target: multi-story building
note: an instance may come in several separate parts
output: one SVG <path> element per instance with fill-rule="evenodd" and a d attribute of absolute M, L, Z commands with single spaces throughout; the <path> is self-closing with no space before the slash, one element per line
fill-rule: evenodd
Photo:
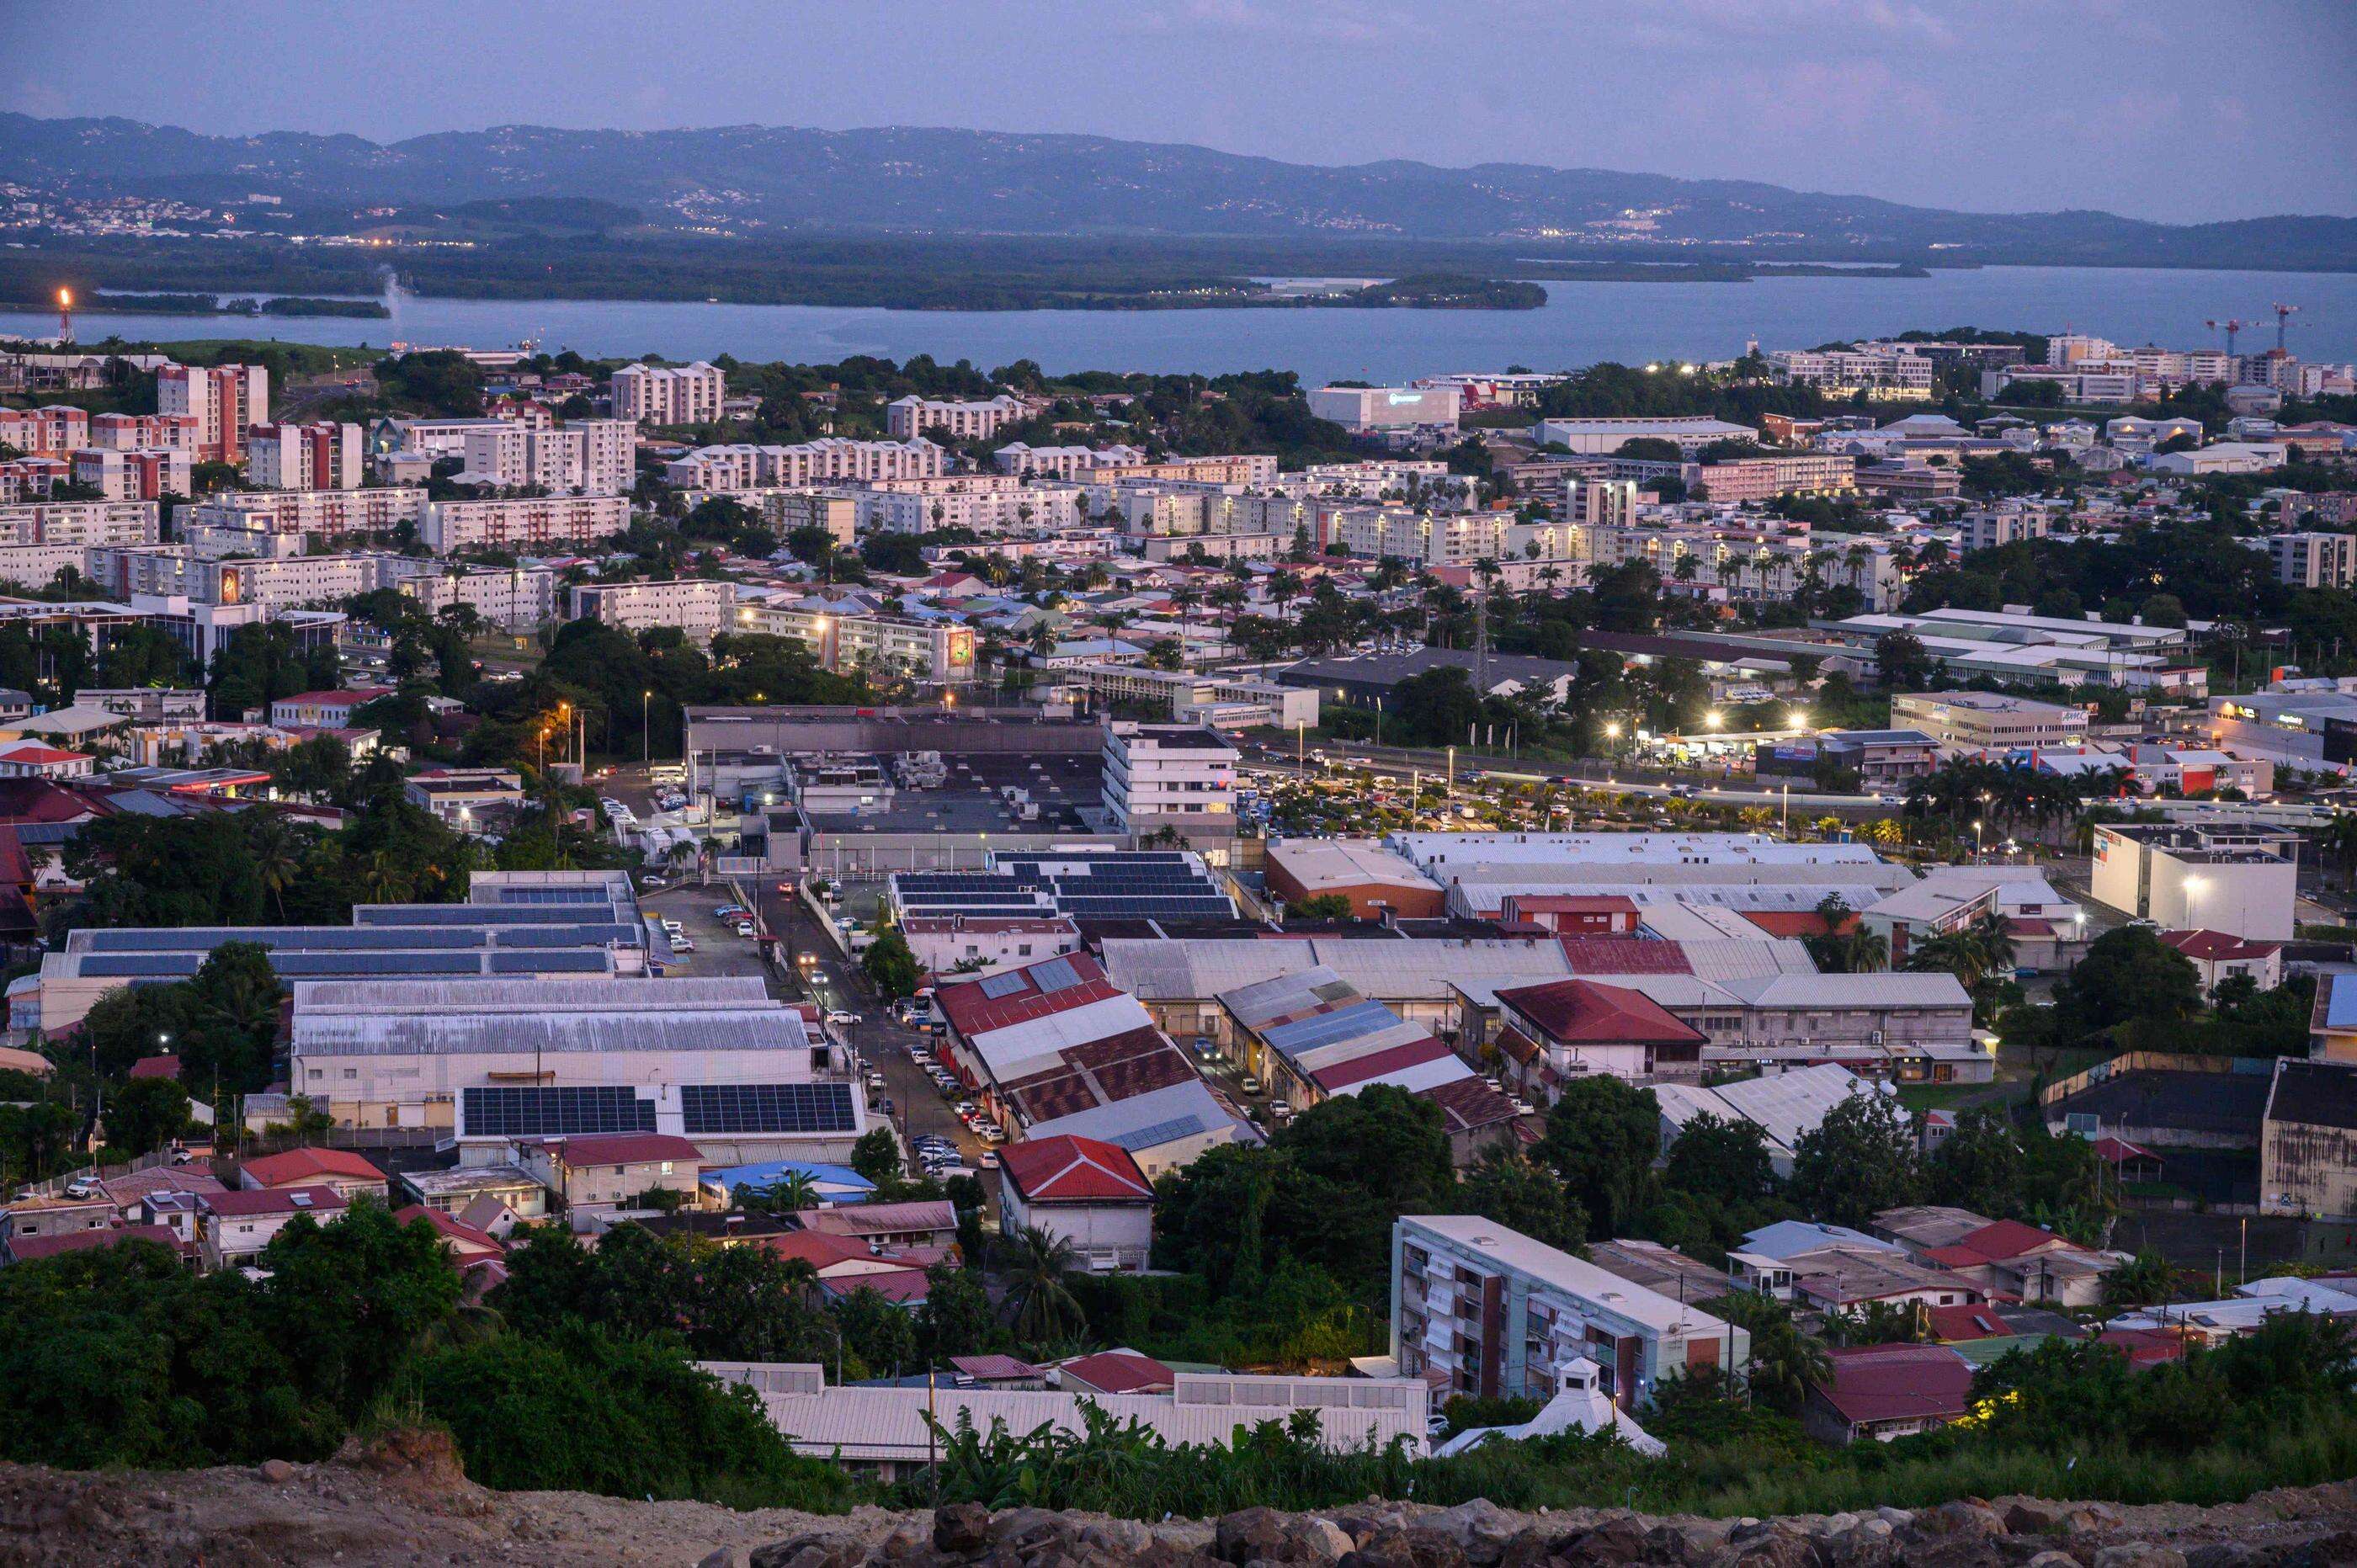
<path fill-rule="evenodd" d="M 976 633 L 971 628 L 894 617 L 847 615 L 835 610 L 798 606 L 737 605 L 735 630 L 799 639 L 809 646 L 820 667 L 834 672 L 866 671 L 903 676 L 920 684 L 944 685 L 971 682 L 975 674 Z"/>
<path fill-rule="evenodd" d="M 245 429 L 268 420 L 269 376 L 265 367 L 233 364 L 204 368 L 166 364 L 157 371 L 157 407 L 166 415 L 193 415 L 197 421 L 196 456 L 199 460 L 239 463 L 243 459 Z"/>
<path fill-rule="evenodd" d="M 1090 481 L 1110 484 L 1126 480 L 1155 482 L 1189 482 L 1220 485 L 1266 486 L 1276 479 L 1280 462 L 1274 454 L 1237 454 L 1233 455 L 1168 457 L 1158 461 L 1101 462 L 1089 473 Z"/>
<path fill-rule="evenodd" d="M 2295 934 L 2298 834 L 2285 829 L 2201 824 L 2102 824 L 2095 826 L 2089 891 L 2095 899 L 2135 918 L 2150 918 L 2165 929 L 2203 929 L 2259 941 L 2289 941 Z"/>
<path fill-rule="evenodd" d="M 1506 553 L 1505 539 L 1512 517 L 1506 513 L 1460 513 L 1427 514 L 1402 507 L 1351 508 L 1335 514 L 1329 537 L 1352 555 L 1374 559 L 1392 558 L 1426 564 L 1468 564 L 1483 560 L 1497 560 Z"/>
<path fill-rule="evenodd" d="M 176 449 L 195 453 L 200 435 L 199 419 L 189 414 L 144 414 L 108 413 L 90 416 L 88 446 L 124 450 Z"/>
<path fill-rule="evenodd" d="M 724 581 L 694 578 L 579 585 L 570 590 L 571 618 L 596 620 L 627 632 L 660 627 L 677 627 L 691 642 L 707 646 L 716 633 L 733 627 L 734 585 Z"/>
<path fill-rule="evenodd" d="M 619 420 L 577 420 L 561 427 L 511 421 L 490 422 L 467 431 L 460 483 L 510 488 L 537 487 L 549 490 L 597 495 L 622 494 L 634 487 L 638 428 L 634 422 Z"/>
<path fill-rule="evenodd" d="M 0 546 L 72 544 L 81 546 L 152 544 L 159 538 L 158 506 L 152 500 L 29 502 L 0 505 Z"/>
<path fill-rule="evenodd" d="M 1329 386 L 1311 391 L 1307 396 L 1312 417 L 1329 420 L 1353 431 L 1415 428 L 1420 426 L 1457 427 L 1461 413 L 1462 392 L 1456 386 L 1349 388 Z"/>
<path fill-rule="evenodd" d="M 1404 1375 L 1445 1379 L 1449 1393 L 1485 1398 L 1550 1398 L 1561 1372 L 1575 1359 L 1587 1359 L 1601 1369 L 1600 1390 L 1623 1410 L 1645 1406 L 1667 1377 L 1713 1371 L 1734 1375 L 1748 1368 L 1751 1338 L 1746 1329 L 1480 1216 L 1405 1216 L 1395 1221 L 1393 1237 L 1391 1352 Z"/>
<path fill-rule="evenodd" d="M 413 453 L 433 460 L 464 459 L 468 438 L 476 432 L 520 424 L 535 426 L 552 426 L 554 416 L 543 406 L 533 404 L 515 409 L 505 416 L 478 416 L 381 420 L 371 433 L 371 448 L 381 453 Z"/>
<path fill-rule="evenodd" d="M 1148 705 L 1173 721 L 1204 723 L 1232 727 L 1274 726 L 1286 730 L 1318 724 L 1319 689 L 1313 687 L 1296 687 L 1238 672 L 1160 671 L 1134 664 L 1082 664 L 1062 671 L 1062 680 L 1088 693 L 1091 701 L 1103 707 L 1129 703 Z"/>
<path fill-rule="evenodd" d="M 362 478 L 362 435 L 358 424 L 320 423 L 303 424 L 280 423 L 253 424 L 248 431 L 247 479 L 257 488 L 269 490 L 349 490 L 360 488 Z"/>
<path fill-rule="evenodd" d="M 1028 406 L 1023 400 L 1006 393 L 988 400 L 931 400 L 910 394 L 886 404 L 887 432 L 896 439 L 906 440 L 926 435 L 938 428 L 955 440 L 987 440 L 1003 428 L 1021 423 L 1028 414 Z"/>
<path fill-rule="evenodd" d="M 1873 401 L 1926 400 L 1932 396 L 1934 383 L 1934 362 L 1899 345 L 1877 345 L 1878 351 L 1826 350 L 1780 350 L 1768 355 L 1773 379 L 1783 384 L 1811 386 L 1830 396 L 1846 398 L 1862 394 Z"/>
<path fill-rule="evenodd" d="M 880 532 L 921 533 L 936 529 L 961 528 L 985 534 L 1047 532 L 1072 527 L 1082 520 L 1085 492 L 1077 486 L 1026 483 L 1010 476 L 961 476 L 930 479 L 883 481 L 857 494 L 861 522 Z"/>
<path fill-rule="evenodd" d="M 1119 831 L 1142 838 L 1167 828 L 1188 833 L 1232 834 L 1235 823 L 1235 771 L 1242 756 L 1234 744 L 1206 725 L 1145 725 L 1117 721 L 1108 726 L 1103 756 L 1103 791 L 1104 803 Z"/>
<path fill-rule="evenodd" d="M 63 456 L 74 450 L 92 444 L 91 418 L 84 409 L 70 405 L 53 405 L 30 409 L 0 408 L 0 443 L 27 456 Z"/>
<path fill-rule="evenodd" d="M 2018 542 L 2048 536 L 2053 521 L 2051 514 L 2042 510 L 2002 506 L 1996 509 L 1968 511 L 1958 521 L 1960 552 L 1965 553 L 1996 548 Z"/>
<path fill-rule="evenodd" d="M 1892 727 L 1921 731 L 1950 752 L 2007 752 L 2084 746 L 2088 719 L 2084 708 L 1989 693 L 1959 691 L 1925 693 L 1895 693 L 1890 701 Z"/>
<path fill-rule="evenodd" d="M 426 506 L 426 491 L 419 487 L 376 487 L 361 489 L 218 492 L 181 514 L 182 524 L 308 537 L 389 533 L 404 524 L 421 524 Z"/>
<path fill-rule="evenodd" d="M 1143 449 L 1124 445 L 1097 448 L 1081 446 L 1033 446 L 1018 442 L 999 448 L 993 454 L 995 466 L 1003 473 L 1019 476 L 1036 475 L 1068 479 L 1082 477 L 1101 467 L 1144 464 L 1146 455 Z"/>
<path fill-rule="evenodd" d="M 1541 420 L 1536 426 L 1533 437 L 1539 446 L 1565 445 L 1574 455 L 1611 456 L 1631 439 L 1653 439 L 1668 441 L 1688 455 L 1723 440 L 1749 441 L 1758 439 L 1759 432 L 1750 427 L 1701 415 L 1644 418 L 1592 417 Z"/>
<path fill-rule="evenodd" d="M 944 449 L 922 438 L 907 441 L 863 441 L 844 437 L 826 437 L 790 446 L 728 445 L 699 448 L 666 465 L 665 482 L 681 489 L 736 492 L 770 488 L 799 488 L 839 482 L 865 484 L 884 480 L 935 477 L 945 467 Z"/>
<path fill-rule="evenodd" d="M 398 589 L 431 616 L 455 606 L 467 606 L 490 623 L 510 631 L 524 631 L 545 626 L 556 619 L 557 574 L 550 569 L 516 566 L 444 571 L 403 577 Z"/>
<path fill-rule="evenodd" d="M 716 366 L 701 360 L 681 367 L 627 365 L 615 371 L 611 384 L 612 413 L 618 420 L 663 426 L 687 425 L 716 422 L 721 416 L 726 390 L 724 373 Z"/>
<path fill-rule="evenodd" d="M 758 503 L 765 523 L 780 540 L 802 529 L 815 526 L 824 528 L 838 548 L 850 548 L 856 543 L 860 512 L 858 492 L 843 489 L 787 489 L 759 492 Z"/>
<path fill-rule="evenodd" d="M 2357 535 L 2331 532 L 2296 532 L 2268 536 L 2264 542 L 2279 582 L 2295 588 L 2348 588 L 2357 582 Z"/>
<path fill-rule="evenodd" d="M 1776 455 L 1696 465 L 1687 482 L 1690 495 L 1720 502 L 1758 502 L 1786 495 L 1841 494 L 1856 490 L 1857 458 L 1849 455 L 1813 453 Z"/>
<path fill-rule="evenodd" d="M 630 524 L 630 498 L 618 495 L 428 502 L 419 532 L 426 547 L 442 555 L 472 549 L 539 549 L 587 543 L 626 532 Z"/>
<path fill-rule="evenodd" d="M 71 456 L 73 483 L 96 489 L 110 501 L 156 501 L 167 496 L 187 496 L 193 490 L 191 453 L 184 449 L 130 451 L 91 447 L 76 451 Z"/>

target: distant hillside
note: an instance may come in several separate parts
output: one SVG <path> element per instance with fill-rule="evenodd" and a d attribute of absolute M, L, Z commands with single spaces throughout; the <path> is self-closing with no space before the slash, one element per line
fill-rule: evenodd
<path fill-rule="evenodd" d="M 2182 227 L 2091 212 L 1972 214 L 1739 181 L 1694 181 L 1647 174 L 1495 163 L 1456 170 L 1401 160 L 1333 168 L 1105 137 L 899 128 L 841 132 L 749 126 L 644 133 L 511 126 L 375 144 L 358 137 L 279 133 L 247 138 L 217 137 L 120 119 L 48 120 L 0 113 L 0 178 L 65 196 L 150 195 L 220 204 L 262 193 L 309 212 L 363 208 L 514 204 L 477 213 L 641 216 L 651 225 L 742 232 L 900 231 L 1511 241 L 1534 246 L 1738 246 L 1757 257 L 2262 267 L 2357 271 L 2357 218 L 2292 216 Z"/>

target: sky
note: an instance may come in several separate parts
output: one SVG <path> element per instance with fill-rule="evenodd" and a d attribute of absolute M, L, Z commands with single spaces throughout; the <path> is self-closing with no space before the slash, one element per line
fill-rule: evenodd
<path fill-rule="evenodd" d="M 1330 165 L 1405 157 L 1450 166 L 1502 161 L 1736 178 L 1977 211 L 2093 208 L 2173 222 L 2298 212 L 2357 215 L 2357 0 L 404 0 L 0 1 L 0 109 L 43 116 L 117 115 L 229 135 L 280 129 L 355 134 L 377 141 L 506 124 L 644 129 L 760 123 L 837 129 L 896 124 L 1096 134 Z"/>

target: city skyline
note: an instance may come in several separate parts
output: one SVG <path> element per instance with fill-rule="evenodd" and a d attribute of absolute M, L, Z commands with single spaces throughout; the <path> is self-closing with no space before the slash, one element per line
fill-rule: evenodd
<path fill-rule="evenodd" d="M 11 61 L 0 70 L 0 108 L 43 116 L 118 116 L 228 135 L 295 129 L 386 140 L 509 124 L 645 130 L 752 123 L 840 129 L 898 124 L 1106 135 L 1335 166 L 1405 158 L 1455 168 L 1491 161 L 1747 180 L 1972 211 L 2094 208 L 2165 221 L 2357 211 L 2357 169 L 2335 151 L 2357 137 L 2346 70 L 2357 48 L 2357 16 L 2341 5 L 2287 0 L 2249 7 L 2222 70 L 2214 17 L 2192 0 L 2066 8 L 2007 0 L 1931 7 L 1898 0 L 1666 0 L 1639 7 L 1491 0 L 1445 22 L 1405 7 L 1220 0 L 1101 7 L 1034 0 L 977 13 L 912 4 L 885 38 L 869 14 L 717 2 L 671 8 L 665 38 L 650 38 L 644 12 L 610 5 L 512 5 L 489 15 L 432 2 L 371 24 L 319 27 L 282 0 L 246 0 L 183 18 L 107 4 L 74 9 L 23 0 Z M 301 59 L 253 41 L 301 38 Z M 731 38 L 759 46 L 715 50 L 700 43 Z"/>

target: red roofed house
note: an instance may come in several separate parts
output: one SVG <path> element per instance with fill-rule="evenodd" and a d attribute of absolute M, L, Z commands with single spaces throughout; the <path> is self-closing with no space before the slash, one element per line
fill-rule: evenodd
<path fill-rule="evenodd" d="M 1555 1100 L 1569 1079 L 1601 1072 L 1627 1079 L 1699 1074 L 1704 1036 L 1637 990 L 1572 979 L 1500 990 L 1496 994 L 1501 1016 L 1498 1044 L 1505 1060 L 1504 1074 L 1534 1099 Z"/>
<path fill-rule="evenodd" d="M 444 1241 L 447 1252 L 461 1268 L 481 1260 L 503 1258 L 507 1250 L 498 1239 L 440 1210 L 431 1209 L 421 1204 L 413 1204 L 394 1212 L 393 1219 L 404 1226 L 423 1219 Z"/>
<path fill-rule="evenodd" d="M 1805 1432 L 1822 1441 L 1845 1444 L 1862 1440 L 1887 1441 L 1946 1425 L 1969 1412 L 1974 1368 L 1949 1347 L 1896 1344 L 1829 1349 L 1834 1373 L 1827 1384 L 1811 1384 L 1801 1419 Z"/>
<path fill-rule="evenodd" d="M 180 1060 L 176 1054 L 165 1053 L 139 1058 L 129 1070 L 128 1077 L 133 1080 L 155 1079 L 178 1080 L 180 1070 Z"/>
<path fill-rule="evenodd" d="M 245 1161 L 240 1170 L 239 1186 L 245 1190 L 262 1190 L 325 1186 L 345 1200 L 366 1194 L 382 1201 L 387 1197 L 387 1179 L 383 1173 L 361 1155 L 346 1150 L 305 1147 Z"/>
<path fill-rule="evenodd" d="M 782 1258 L 810 1263 L 823 1292 L 839 1299 L 866 1288 L 900 1305 L 914 1307 L 927 1297 L 926 1270 L 942 1255 L 933 1248 L 904 1251 L 878 1250 L 851 1238 L 810 1231 L 791 1231 L 763 1236 L 746 1243 L 759 1246 Z"/>
<path fill-rule="evenodd" d="M 0 1237 L 0 1262 L 17 1263 L 112 1246 L 129 1240 L 145 1240 L 169 1249 L 178 1255 L 183 1252 L 182 1243 L 171 1230 L 160 1225 L 139 1225 L 110 1227 L 56 1234 Z"/>
<path fill-rule="evenodd" d="M 1136 1351 L 1120 1348 L 1079 1357 L 1057 1365 L 1050 1373 L 1058 1386 L 1068 1391 L 1112 1395 L 1169 1393 L 1175 1386 L 1175 1375 L 1170 1368 Z"/>
<path fill-rule="evenodd" d="M 324 1224 L 341 1217 L 348 1206 L 343 1197 L 331 1187 L 323 1185 L 258 1190 L 230 1191 L 198 1196 L 200 1263 L 208 1270 L 244 1264 L 263 1251 L 278 1233 L 299 1215 L 308 1215 Z"/>
<path fill-rule="evenodd" d="M 350 727 L 353 711 L 383 697 L 395 694 L 393 687 L 368 687 L 355 690 L 308 692 L 273 700 L 270 708 L 270 723 L 276 726 L 343 729 Z"/>
<path fill-rule="evenodd" d="M 1530 895 L 1507 894 L 1501 897 L 1499 919 L 1502 925 L 1529 925 L 1563 936 L 1634 936 L 1641 920 L 1639 907 L 1625 896 Z"/>
<path fill-rule="evenodd" d="M 2120 1262 L 2123 1255 L 2089 1249 L 2049 1230 L 2014 1220 L 1992 1220 L 1966 1209 L 1940 1206 L 1888 1209 L 1876 1216 L 1875 1233 L 1902 1245 L 1917 1262 L 1951 1272 L 1992 1295 L 2021 1301 L 2051 1301 L 2068 1309 L 2100 1305 L 2103 1277 Z"/>
<path fill-rule="evenodd" d="M 1152 1240 L 1153 1190 L 1126 1150 L 1108 1143 L 1068 1134 L 1011 1144 L 1001 1150 L 1000 1182 L 1004 1212 L 1003 1228 L 1008 1235 L 1033 1225 L 1070 1243 L 1092 1269 L 1144 1270 Z"/>
<path fill-rule="evenodd" d="M 519 1163 L 570 1208 L 612 1208 L 624 1206 L 652 1188 L 678 1191 L 691 1205 L 697 1195 L 703 1161 L 697 1146 L 686 1138 L 671 1134 L 623 1133 L 553 1138 L 519 1145 Z"/>
<path fill-rule="evenodd" d="M 2158 940 L 2192 962 L 2200 973 L 2205 994 L 2214 994 L 2221 983 L 2236 975 L 2250 975 L 2260 991 L 2276 990 L 2282 983 L 2282 943 L 2253 940 L 2207 929 L 2161 931 Z"/>
<path fill-rule="evenodd" d="M 2165 1162 L 2157 1155 L 2143 1146 L 2108 1135 L 2097 1139 L 2093 1146 L 2098 1156 L 2113 1166 L 2120 1183 L 2156 1183 L 2165 1180 Z"/>
<path fill-rule="evenodd" d="M 60 749 L 34 739 L 25 739 L 0 745 L 0 777 L 27 777 L 51 779 L 89 777 L 92 773 L 95 758 L 88 754 Z"/>

